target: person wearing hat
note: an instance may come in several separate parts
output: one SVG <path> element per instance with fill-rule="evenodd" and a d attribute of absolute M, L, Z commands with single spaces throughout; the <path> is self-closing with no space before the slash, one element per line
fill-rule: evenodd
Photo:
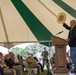
<path fill-rule="evenodd" d="M 70 55 L 72 60 L 74 64 L 74 70 L 70 72 L 76 72 L 76 19 L 75 21 L 74 19 L 70 21 L 70 26 L 66 25 L 68 24 L 63 23 L 63 26 L 67 29 L 69 30 L 68 39 L 65 40 L 68 42 L 70 49 Z"/>

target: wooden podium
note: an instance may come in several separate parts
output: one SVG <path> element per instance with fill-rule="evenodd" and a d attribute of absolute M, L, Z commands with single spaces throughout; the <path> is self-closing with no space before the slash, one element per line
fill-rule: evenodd
<path fill-rule="evenodd" d="M 66 47 L 67 43 L 64 39 L 54 36 L 52 38 L 52 43 L 54 47 L 55 45 L 55 56 L 56 62 L 55 60 L 56 70 L 53 72 L 58 73 L 64 73 L 68 72 L 67 68 L 66 59 Z"/>

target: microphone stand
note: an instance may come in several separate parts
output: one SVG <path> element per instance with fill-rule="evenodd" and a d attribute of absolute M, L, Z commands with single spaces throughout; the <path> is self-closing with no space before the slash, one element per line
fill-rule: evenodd
<path fill-rule="evenodd" d="M 64 32 L 62 31 L 60 32 L 58 32 L 55 36 L 60 34 Z"/>

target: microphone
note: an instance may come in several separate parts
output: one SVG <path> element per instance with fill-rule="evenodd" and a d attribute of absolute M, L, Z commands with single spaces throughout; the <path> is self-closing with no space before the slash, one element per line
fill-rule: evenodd
<path fill-rule="evenodd" d="M 64 32 L 65 31 L 62 31 L 58 32 L 55 36 L 60 34 Z"/>

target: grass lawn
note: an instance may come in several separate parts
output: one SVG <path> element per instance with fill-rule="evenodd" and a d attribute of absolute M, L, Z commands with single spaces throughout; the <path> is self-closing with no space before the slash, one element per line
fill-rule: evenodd
<path fill-rule="evenodd" d="M 47 75 L 47 70 L 46 70 L 39 75 Z M 24 72 L 23 75 L 27 75 L 27 72 Z M 37 74 L 36 73 L 36 75 L 37 75 Z"/>

